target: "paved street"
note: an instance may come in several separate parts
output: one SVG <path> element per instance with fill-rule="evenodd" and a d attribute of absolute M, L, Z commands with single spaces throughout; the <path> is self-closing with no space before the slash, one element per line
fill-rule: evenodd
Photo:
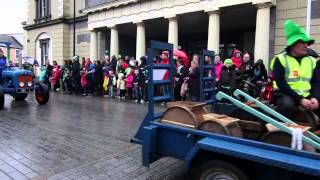
<path fill-rule="evenodd" d="M 33 96 L 28 97 L 26 101 L 20 102 L 12 101 L 11 96 L 6 96 L 5 110 L 0 111 L 0 180 L 11 179 L 30 179 L 34 180 L 53 179 L 61 179 L 65 180 L 76 179 L 181 179 L 183 172 L 183 165 L 181 161 L 169 158 L 164 158 L 152 164 L 150 168 L 143 167 L 141 163 L 141 146 L 129 143 L 130 138 L 134 135 L 147 110 L 147 106 L 105 98 L 97 97 L 83 97 L 71 95 L 66 95 L 53 93 L 49 103 L 44 106 L 38 106 Z"/>

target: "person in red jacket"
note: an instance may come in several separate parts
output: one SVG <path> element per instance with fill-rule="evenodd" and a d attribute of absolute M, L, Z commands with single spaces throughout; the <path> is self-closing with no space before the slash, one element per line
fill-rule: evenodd
<path fill-rule="evenodd" d="M 53 70 L 53 74 L 51 80 L 52 86 L 54 87 L 54 91 L 59 91 L 60 86 L 60 82 L 61 70 L 59 65 L 56 65 L 54 69 Z"/>
<path fill-rule="evenodd" d="M 236 67 L 238 69 L 239 69 L 242 63 L 241 55 L 241 51 L 237 49 L 235 49 L 233 53 L 233 57 L 231 59 L 233 63 Z"/>

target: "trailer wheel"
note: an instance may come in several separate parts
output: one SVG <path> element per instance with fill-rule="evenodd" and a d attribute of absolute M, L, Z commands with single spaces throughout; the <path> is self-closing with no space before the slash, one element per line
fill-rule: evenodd
<path fill-rule="evenodd" d="M 5 100 L 4 94 L 1 86 L 0 87 L 0 110 L 4 108 L 4 104 Z"/>
<path fill-rule="evenodd" d="M 200 166 L 200 168 L 196 171 L 195 175 L 195 179 L 198 180 L 245 180 L 249 180 L 245 173 L 233 164 L 223 161 L 217 160 L 213 160 L 215 161 L 211 161 L 207 162 Z"/>
<path fill-rule="evenodd" d="M 19 94 L 16 94 L 14 98 L 16 101 L 21 101 L 25 100 L 28 95 L 28 93 L 23 93 Z"/>

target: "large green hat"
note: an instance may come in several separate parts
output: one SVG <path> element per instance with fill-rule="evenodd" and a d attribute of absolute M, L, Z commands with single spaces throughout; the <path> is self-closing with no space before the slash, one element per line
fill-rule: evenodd
<path fill-rule="evenodd" d="M 315 40 L 309 37 L 306 33 L 299 25 L 295 23 L 291 20 L 287 20 L 284 24 L 285 35 L 287 39 L 287 47 L 291 46 L 295 43 L 300 40 L 309 44 L 310 45 L 314 43 L 315 41 Z"/>

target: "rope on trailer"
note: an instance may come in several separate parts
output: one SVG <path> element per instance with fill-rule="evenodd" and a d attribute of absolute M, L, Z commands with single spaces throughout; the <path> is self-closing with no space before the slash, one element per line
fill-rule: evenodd
<path fill-rule="evenodd" d="M 292 132 L 291 147 L 292 148 L 298 150 L 302 150 L 303 148 L 303 132 L 301 128 L 294 128 L 290 127 L 290 128 Z"/>

